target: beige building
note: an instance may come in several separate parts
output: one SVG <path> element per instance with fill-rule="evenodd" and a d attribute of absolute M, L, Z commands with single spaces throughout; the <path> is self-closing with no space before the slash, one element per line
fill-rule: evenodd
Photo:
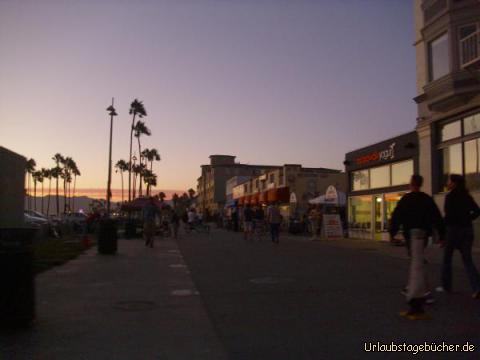
<path fill-rule="evenodd" d="M 296 210 L 302 212 L 306 210 L 308 206 L 308 200 L 324 194 L 328 186 L 333 185 L 342 192 L 346 192 L 346 175 L 339 170 L 323 168 L 305 168 L 300 165 L 294 164 L 286 164 L 281 167 L 263 171 L 260 175 L 253 177 L 247 181 L 234 187 L 233 190 L 233 197 L 239 205 L 264 205 L 274 201 L 279 202 L 283 215 L 288 216 Z"/>
<path fill-rule="evenodd" d="M 235 156 L 227 155 L 210 155 L 210 164 L 201 166 L 201 175 L 197 180 L 197 208 L 201 209 L 203 212 L 207 211 L 211 214 L 222 211 L 226 202 L 226 188 L 227 180 L 236 176 L 255 176 L 260 174 L 266 170 L 278 168 L 278 166 L 264 165 L 255 165 L 243 164 L 235 162 Z"/>
<path fill-rule="evenodd" d="M 25 178 L 26 158 L 0 146 L 0 167 L 2 170 L 0 174 L 0 229 L 5 228 L 18 228 L 24 226 L 24 213 L 25 183 Z"/>
<path fill-rule="evenodd" d="M 425 190 L 433 195 L 439 206 L 443 208 L 446 181 L 449 174 L 456 173 L 465 175 L 468 186 L 476 200 L 480 202 L 480 2 L 476 0 L 414 0 L 416 62 L 417 66 L 417 95 L 414 99 L 418 105 L 417 132 L 419 137 L 419 173 L 425 177 Z"/>

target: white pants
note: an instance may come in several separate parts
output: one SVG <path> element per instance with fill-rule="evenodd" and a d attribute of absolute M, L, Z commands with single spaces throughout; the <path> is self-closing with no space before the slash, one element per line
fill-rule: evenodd
<path fill-rule="evenodd" d="M 426 231 L 419 229 L 412 229 L 410 232 L 410 264 L 408 286 L 407 297 L 407 301 L 416 298 L 423 298 L 427 290 L 426 272 L 425 265 L 425 247 Z"/>

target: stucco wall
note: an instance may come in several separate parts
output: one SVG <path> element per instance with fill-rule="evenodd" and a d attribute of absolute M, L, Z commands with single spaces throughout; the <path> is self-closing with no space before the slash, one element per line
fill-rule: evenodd
<path fill-rule="evenodd" d="M 0 169 L 3 169 L 0 173 L 0 228 L 15 228 L 22 227 L 24 223 L 24 218 L 23 213 L 24 207 L 25 175 L 26 159 L 21 156 L 0 146 Z"/>

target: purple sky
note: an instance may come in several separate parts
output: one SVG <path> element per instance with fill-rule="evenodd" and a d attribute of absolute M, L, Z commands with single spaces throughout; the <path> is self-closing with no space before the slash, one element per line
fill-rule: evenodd
<path fill-rule="evenodd" d="M 37 160 L 39 166 L 53 166 L 51 158 L 55 152 L 73 156 L 82 171 L 77 187 L 105 187 L 109 121 L 105 110 L 114 95 L 118 114 L 114 130 L 114 160 L 128 157 L 129 127 L 128 105 L 135 98 L 143 100 L 148 113 L 145 120 L 153 135 L 143 140 L 144 146 L 158 148 L 163 160 L 155 166 L 160 189 L 183 189 L 194 186 L 200 173 L 199 164 L 207 163 L 209 154 L 233 154 L 240 162 L 267 164 L 300 163 L 304 165 L 340 168 L 346 152 L 414 129 L 415 123 L 415 61 L 413 43 L 413 4 L 406 0 L 209 0 L 131 1 L 15 1 L 0 0 L 0 145 Z M 120 187 L 120 179 L 115 175 L 113 187 Z"/>

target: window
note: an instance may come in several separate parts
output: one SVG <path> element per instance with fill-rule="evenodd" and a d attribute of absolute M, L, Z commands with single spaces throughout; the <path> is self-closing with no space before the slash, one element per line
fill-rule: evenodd
<path fill-rule="evenodd" d="M 449 54 L 448 37 L 447 32 L 431 42 L 430 42 L 429 46 L 430 68 L 430 80 L 432 81 L 437 79 L 449 73 Z"/>
<path fill-rule="evenodd" d="M 470 190 L 480 190 L 480 139 L 473 139 L 475 140 L 468 141 L 464 143 L 465 159 L 465 178 L 467 186 Z"/>
<path fill-rule="evenodd" d="M 471 24 L 464 26 L 460 27 L 459 31 L 459 35 L 461 41 L 475 32 L 477 27 L 476 24 Z"/>
<path fill-rule="evenodd" d="M 255 187 L 258 191 L 259 187 L 259 179 L 256 179 L 255 183 Z"/>
<path fill-rule="evenodd" d="M 275 182 L 275 174 L 271 173 L 273 174 L 270 174 L 269 179 L 270 181 L 268 182 L 273 183 Z"/>
<path fill-rule="evenodd" d="M 409 184 L 410 179 L 414 172 L 414 164 L 412 159 L 407 161 L 399 162 L 392 165 L 392 186 L 395 186 Z"/>
<path fill-rule="evenodd" d="M 460 137 L 461 137 L 461 123 L 460 121 L 456 121 L 444 125 L 441 127 L 440 136 L 440 141 L 445 141 Z"/>
<path fill-rule="evenodd" d="M 464 118 L 464 134 L 466 135 L 474 133 L 480 131 L 480 113 L 479 113 L 468 117 Z"/>
<path fill-rule="evenodd" d="M 375 188 L 379 188 L 386 187 L 390 186 L 390 167 L 388 164 L 387 166 L 383 166 L 370 169 L 370 188 L 374 189 Z"/>
<path fill-rule="evenodd" d="M 279 185 L 283 185 L 284 180 L 284 176 L 283 173 L 279 175 Z"/>
<path fill-rule="evenodd" d="M 447 147 L 443 149 L 443 184 L 447 184 L 448 176 L 451 174 L 463 174 L 462 157 L 462 144 L 458 143 Z"/>
<path fill-rule="evenodd" d="M 359 171 L 356 171 L 352 173 L 352 190 L 356 191 L 359 190 L 364 190 L 369 189 L 369 171 L 367 170 L 363 170 Z"/>
<path fill-rule="evenodd" d="M 348 213 L 349 219 L 349 227 L 352 229 L 356 229 L 365 231 L 369 231 L 371 229 L 372 211 L 372 196 L 354 196 L 349 198 L 349 209 Z"/>

